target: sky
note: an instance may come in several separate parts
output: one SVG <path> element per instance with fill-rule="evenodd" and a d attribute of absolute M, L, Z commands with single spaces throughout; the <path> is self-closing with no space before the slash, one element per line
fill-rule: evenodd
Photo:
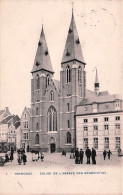
<path fill-rule="evenodd" d="M 31 79 L 32 77 L 31 72 L 35 57 L 42 26 L 43 25 L 46 39 L 51 60 L 54 72 L 54 79 L 60 79 L 61 61 L 63 53 L 72 13 L 72 1 L 68 0 L 61 1 L 49 0 L 45 1 L 41 0 L 18 0 L 20 1 L 12 0 L 0 0 L 0 27 L 1 25 L 0 34 L 0 109 L 3 109 L 8 106 L 11 113 L 21 115 L 25 106 L 30 108 L 31 102 Z M 121 44 L 123 35 L 121 30 L 122 24 L 121 16 L 123 16 L 121 8 L 122 8 L 122 1 L 94 0 L 82 0 L 84 1 L 76 0 L 73 5 L 74 15 L 78 33 L 86 65 L 86 73 L 87 89 L 94 90 L 95 71 L 93 71 L 96 67 L 98 71 L 98 76 L 100 84 L 100 91 L 108 90 L 112 94 L 122 93 L 122 84 L 123 62 L 123 57 L 122 53 L 123 49 Z"/>

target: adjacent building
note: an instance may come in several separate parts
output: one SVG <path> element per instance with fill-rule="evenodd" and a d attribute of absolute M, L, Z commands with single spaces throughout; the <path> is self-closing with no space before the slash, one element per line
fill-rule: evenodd
<path fill-rule="evenodd" d="M 12 115 L 10 112 L 8 107 L 4 107 L 6 108 L 4 110 L 0 110 L 0 122 L 5 118 L 8 116 Z"/>
<path fill-rule="evenodd" d="M 22 114 L 21 118 L 20 122 L 21 120 L 20 131 L 20 146 L 17 147 L 21 148 L 19 147 L 24 148 L 28 151 L 29 151 L 30 147 L 30 132 L 31 116 L 31 108 L 29 108 L 25 107 Z"/>
<path fill-rule="evenodd" d="M 5 117 L 0 123 L 0 149 L 1 153 L 3 151 L 10 150 L 10 149 L 12 146 L 15 150 L 16 148 L 16 135 L 18 128 L 20 125 L 20 120 L 18 116 L 16 115 L 12 115 Z"/>
<path fill-rule="evenodd" d="M 98 151 L 103 151 L 104 149 L 113 151 L 117 151 L 121 146 L 122 145 L 123 133 L 121 130 L 123 129 L 123 119 L 122 102 L 121 98 L 117 95 L 109 95 L 107 91 L 101 92 L 99 92 L 99 82 L 95 82 L 95 92 L 89 92 L 86 98 L 81 101 L 79 105 L 77 105 L 76 110 L 75 119 L 76 117 L 76 147 L 85 149 L 88 147 L 92 148 L 93 147 Z M 97 91 L 97 87 L 98 85 L 98 89 Z"/>

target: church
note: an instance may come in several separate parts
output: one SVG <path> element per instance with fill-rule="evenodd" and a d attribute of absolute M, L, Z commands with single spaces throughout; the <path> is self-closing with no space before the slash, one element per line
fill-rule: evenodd
<path fill-rule="evenodd" d="M 60 81 L 54 79 L 54 73 L 46 40 L 44 30 L 42 24 L 42 29 L 32 70 L 31 71 L 32 75 L 31 84 L 31 110 L 30 131 L 29 135 L 30 145 L 30 149 L 37 149 L 46 152 L 60 152 L 64 149 L 69 152 L 77 147 L 85 149 L 89 146 L 101 151 L 110 147 L 109 142 L 110 133 L 105 130 L 110 130 L 109 125 L 110 120 L 108 117 L 113 113 L 114 117 L 120 117 L 120 120 L 116 121 L 116 124 L 112 117 L 114 128 L 118 128 L 117 135 L 115 131 L 111 131 L 111 141 L 113 136 L 112 148 L 113 147 L 115 151 L 121 144 L 121 134 L 120 130 L 122 124 L 118 124 L 121 122 L 122 108 L 122 101 L 120 98 L 113 95 L 109 95 L 107 91 L 101 92 L 99 90 L 99 81 L 96 69 L 96 76 L 94 86 L 94 91 L 86 90 L 86 73 L 85 69 L 86 63 L 85 63 L 77 30 L 74 17 L 73 10 L 72 15 L 62 58 L 61 62 Z M 100 116 L 106 120 L 104 124 L 100 123 L 101 129 L 99 129 L 98 124 L 100 120 Z M 103 131 L 107 133 L 106 135 Z"/>

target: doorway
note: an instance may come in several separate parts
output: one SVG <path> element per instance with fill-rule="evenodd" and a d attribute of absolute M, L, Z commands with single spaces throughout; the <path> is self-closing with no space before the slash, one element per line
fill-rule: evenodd
<path fill-rule="evenodd" d="M 55 143 L 51 143 L 53 144 L 50 144 L 50 149 L 51 153 L 54 153 L 56 148 L 55 145 Z"/>

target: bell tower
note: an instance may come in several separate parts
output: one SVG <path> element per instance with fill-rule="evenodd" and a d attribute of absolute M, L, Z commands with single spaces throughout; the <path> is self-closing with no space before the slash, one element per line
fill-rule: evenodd
<path fill-rule="evenodd" d="M 46 102 L 45 98 L 45 94 L 47 90 L 47 88 L 54 73 L 53 70 L 51 63 L 50 57 L 46 41 L 44 32 L 43 25 L 42 26 L 41 34 L 39 40 L 36 54 L 33 66 L 31 73 L 32 73 L 31 86 L 31 108 L 32 112 L 31 123 L 30 138 L 31 148 L 36 148 L 34 147 L 40 148 L 42 143 L 43 143 L 42 140 L 42 129 L 46 129 L 44 127 L 44 119 L 45 121 L 44 114 L 44 110 Z"/>
<path fill-rule="evenodd" d="M 72 12 L 72 16 L 70 24 L 66 41 L 62 59 L 61 64 L 61 70 L 60 74 L 61 86 L 61 113 L 60 117 L 61 121 L 60 120 L 61 128 L 61 136 L 59 137 L 66 137 L 66 139 L 61 140 L 61 147 L 65 146 L 64 147 L 69 150 L 70 148 L 74 148 L 75 146 L 75 125 L 74 118 L 75 108 L 78 103 L 87 95 L 85 93 L 86 89 L 86 76 L 85 67 L 86 63 L 85 63 L 78 34 L 74 18 L 73 9 Z M 68 141 L 67 137 L 68 133 L 71 137 L 72 138 Z"/>

